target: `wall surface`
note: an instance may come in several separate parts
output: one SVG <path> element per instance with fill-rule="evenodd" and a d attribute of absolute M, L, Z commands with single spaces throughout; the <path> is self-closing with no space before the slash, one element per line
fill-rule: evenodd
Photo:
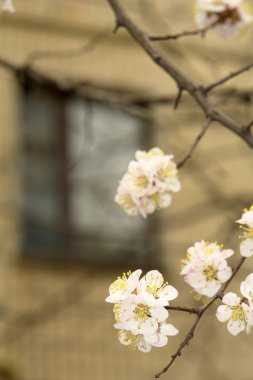
<path fill-rule="evenodd" d="M 16 79 L 0 67 L 1 100 L 0 105 L 0 173 L 1 177 L 0 196 L 0 238 L 1 244 L 0 285 L 0 366 L 12 370 L 16 379 L 31 380 L 102 380 L 149 379 L 164 365 L 179 343 L 193 317 L 171 312 L 171 322 L 180 329 L 180 334 L 169 342 L 168 346 L 160 350 L 156 348 L 148 355 L 133 351 L 119 344 L 113 324 L 112 307 L 104 302 L 109 285 L 119 273 L 130 269 L 87 265 L 66 267 L 62 264 L 53 265 L 43 262 L 27 263 L 21 259 L 22 223 L 19 206 L 21 195 L 21 174 L 18 170 L 19 157 L 21 104 Z M 0 57 L 20 65 L 28 61 L 35 68 L 60 81 L 87 81 L 94 87 L 115 89 L 144 96 L 160 96 L 175 97 L 176 85 L 145 54 L 131 39 L 123 29 L 112 35 L 114 17 L 106 1 L 98 0 L 54 0 L 14 0 L 17 10 L 14 15 L 1 14 L 0 31 Z M 175 304 L 195 305 L 190 289 L 179 277 L 180 261 L 189 246 L 202 239 L 221 242 L 227 247 L 234 248 L 238 257 L 238 229 L 235 223 L 244 207 L 252 203 L 252 176 L 253 154 L 243 141 L 221 126 L 213 124 L 191 159 L 180 172 L 182 191 L 174 196 L 172 207 L 159 213 L 159 244 L 163 247 L 157 254 L 163 262 L 163 272 L 167 280 L 179 289 L 180 295 Z M 180 379 L 186 375 L 189 380 L 234 379 L 248 380 L 252 378 L 251 359 L 252 336 L 233 337 L 227 333 L 225 325 L 216 322 L 214 305 L 207 317 L 200 324 L 194 340 L 164 378 Z M 214 80 L 250 61 L 253 29 L 252 25 L 235 39 L 221 40 L 212 30 L 204 38 L 196 37 L 158 44 L 173 62 L 197 82 L 204 84 Z M 185 94 L 178 110 L 173 110 L 171 102 L 148 109 L 138 108 L 134 110 L 152 119 L 155 128 L 154 145 L 158 144 L 167 153 L 173 152 L 177 162 L 186 154 L 205 121 L 202 114 Z M 137 21 L 150 33 L 168 33 L 194 29 L 193 12 L 188 1 L 129 1 L 123 2 Z M 212 101 L 242 124 L 253 119 L 252 102 L 240 102 L 232 98 L 213 96 Z M 248 72 L 223 87 L 250 89 L 252 85 L 252 73 Z M 249 259 L 230 289 L 238 292 L 238 285 L 253 268 Z M 150 234 L 147 244 L 152 244 L 154 236 Z M 37 55 L 38 51 L 55 53 Z"/>

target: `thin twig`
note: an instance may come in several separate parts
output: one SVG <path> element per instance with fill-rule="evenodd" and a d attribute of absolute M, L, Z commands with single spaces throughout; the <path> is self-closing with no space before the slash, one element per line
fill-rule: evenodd
<path fill-rule="evenodd" d="M 217 81 L 216 81 L 209 85 L 204 88 L 204 91 L 207 93 L 219 86 L 220 86 L 230 80 L 249 70 L 253 67 L 253 63 L 250 63 L 233 72 L 232 72 L 226 76 Z"/>
<path fill-rule="evenodd" d="M 211 117 L 213 121 L 219 122 L 220 124 L 239 136 L 253 149 L 253 136 L 249 130 L 245 131 L 242 126 L 217 109 L 208 101 L 205 88 L 194 83 L 195 82 L 176 67 L 172 63 L 164 54 L 155 48 L 146 33 L 138 27 L 136 23 L 128 16 L 118 0 L 107 0 L 110 5 L 119 24 L 126 29 L 133 38 L 143 49 L 154 62 L 174 80 L 179 88 L 188 92 L 202 110 L 207 117 Z"/>
<path fill-rule="evenodd" d="M 173 108 L 176 110 L 178 107 L 182 97 L 183 89 L 179 87 L 177 96 L 176 97 L 175 102 Z"/>
<path fill-rule="evenodd" d="M 197 312 L 197 316 L 194 322 L 191 327 L 188 331 L 184 339 L 180 344 L 177 350 L 171 357 L 171 359 L 167 365 L 159 372 L 155 375 L 155 378 L 158 378 L 169 369 L 174 362 L 177 358 L 177 357 L 181 356 L 183 348 L 185 348 L 188 344 L 189 346 L 190 341 L 194 336 L 195 330 L 201 319 L 203 315 L 210 306 L 218 299 L 222 298 L 224 292 L 234 277 L 241 267 L 244 262 L 246 258 L 245 257 L 241 257 L 238 262 L 236 266 L 233 268 L 231 277 L 230 278 L 226 283 L 224 283 L 220 290 L 210 299 L 208 303 L 199 308 L 196 308 Z"/>
<path fill-rule="evenodd" d="M 214 22 L 207 26 L 203 28 L 200 28 L 189 31 L 185 31 L 175 34 L 157 35 L 158 36 L 153 35 L 149 35 L 149 40 L 152 41 L 159 41 L 172 40 L 176 40 L 180 38 L 190 36 L 199 35 L 202 37 L 204 37 L 207 31 L 213 28 L 217 25 L 219 21 L 217 20 L 214 21 Z"/>
<path fill-rule="evenodd" d="M 198 308 L 191 307 L 193 308 L 188 307 L 174 306 L 165 306 L 165 309 L 170 310 L 176 311 L 180 311 L 192 314 L 199 314 L 199 310 L 201 310 L 197 307 Z"/>
<path fill-rule="evenodd" d="M 30 67 L 35 61 L 43 59 L 50 59 L 61 58 L 59 59 L 68 58 L 73 58 L 84 54 L 89 53 L 97 46 L 97 44 L 101 42 L 104 38 L 108 36 L 108 31 L 107 29 L 101 32 L 100 32 L 94 36 L 87 42 L 86 43 L 81 45 L 80 47 L 56 51 L 56 50 L 35 51 L 30 53 L 26 59 L 25 62 L 24 66 Z"/>
<path fill-rule="evenodd" d="M 189 151 L 183 159 L 177 164 L 177 168 L 179 169 L 182 168 L 191 157 L 194 151 L 198 145 L 201 140 L 204 136 L 208 129 L 213 119 L 209 118 L 204 126 L 196 138 Z"/>

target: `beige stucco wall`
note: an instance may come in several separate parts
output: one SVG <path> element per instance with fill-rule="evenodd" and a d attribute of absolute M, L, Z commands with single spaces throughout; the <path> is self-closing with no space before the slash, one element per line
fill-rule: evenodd
<path fill-rule="evenodd" d="M 170 345 L 161 350 L 154 350 L 148 355 L 129 350 L 118 343 L 114 329 L 111 306 L 104 303 L 108 285 L 118 273 L 118 269 L 85 266 L 81 268 L 52 267 L 40 264 L 29 266 L 20 261 L 19 250 L 20 235 L 17 202 L 19 195 L 19 179 L 16 165 L 17 159 L 19 107 L 16 84 L 12 77 L 1 70 L 0 135 L 1 206 L 0 221 L 1 251 L 0 279 L 0 304 L 3 308 L 0 324 L 1 342 L 1 360 L 10 360 L 17 368 L 18 377 L 28 380 L 75 380 L 86 379 L 101 380 L 148 379 L 166 363 L 182 337 L 192 317 L 172 314 L 172 322 L 182 330 L 179 336 L 171 340 Z M 35 64 L 37 68 L 55 77 L 88 80 L 95 84 L 141 92 L 147 94 L 174 95 L 175 85 L 131 40 L 123 30 L 116 35 L 111 35 L 114 20 L 111 11 L 104 0 L 66 1 L 16 0 L 17 12 L 13 15 L 4 15 L 1 20 L 0 37 L 0 56 L 20 64 L 24 62 L 28 54 L 36 50 L 65 50 L 79 47 L 99 33 L 105 34 L 88 53 L 74 57 L 39 60 Z M 221 242 L 238 251 L 238 230 L 234 222 L 239 216 L 243 206 L 252 202 L 252 153 L 243 141 L 220 126 L 213 124 L 188 165 L 181 171 L 182 191 L 174 197 L 172 207 L 160 213 L 162 223 L 160 237 L 164 250 L 156 255 L 163 255 L 164 271 L 169 281 L 178 287 L 181 295 L 176 303 L 189 305 L 193 302 L 187 285 L 179 278 L 179 260 L 193 242 L 202 239 Z M 174 379 L 186 377 L 197 380 L 236 378 L 247 380 L 251 377 L 250 359 L 252 336 L 234 338 L 227 333 L 225 327 L 214 319 L 214 308 L 198 328 L 196 338 L 171 370 L 170 376 Z M 205 83 L 216 78 L 250 60 L 252 28 L 234 40 L 221 41 L 211 31 L 205 39 L 197 38 L 162 44 L 162 48 L 175 63 L 198 81 Z M 177 160 L 184 156 L 204 122 L 203 117 L 192 102 L 183 100 L 177 112 L 167 105 L 151 109 L 152 118 L 156 121 L 156 142 L 167 152 L 173 152 Z M 159 1 L 155 6 L 151 1 L 140 2 L 126 1 L 136 19 L 140 19 L 143 26 L 154 33 L 194 28 L 191 15 L 187 12 L 188 1 L 172 2 Z M 221 104 L 223 109 L 242 122 L 252 119 L 252 104 Z M 252 74 L 247 73 L 230 85 L 249 88 L 252 83 Z M 235 282 L 239 282 L 253 268 L 250 259 Z M 31 316 L 21 320 L 20 314 Z M 230 289 L 237 290 L 235 283 Z"/>

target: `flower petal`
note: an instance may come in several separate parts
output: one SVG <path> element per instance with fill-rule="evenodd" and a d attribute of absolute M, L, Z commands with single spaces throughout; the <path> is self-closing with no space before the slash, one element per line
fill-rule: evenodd
<path fill-rule="evenodd" d="M 217 310 L 216 315 L 217 319 L 221 322 L 226 322 L 231 318 L 232 312 L 231 308 L 228 306 L 224 305 L 220 305 Z"/>
<path fill-rule="evenodd" d="M 230 292 L 226 294 L 225 294 L 222 299 L 222 302 L 227 305 L 230 306 L 235 306 L 239 304 L 240 302 L 240 297 L 235 294 L 236 293 Z"/>
<path fill-rule="evenodd" d="M 238 335 L 240 332 L 244 331 L 246 326 L 244 321 L 238 320 L 232 321 L 234 320 L 229 320 L 228 325 L 227 323 L 227 328 L 230 333 L 234 336 Z"/>
<path fill-rule="evenodd" d="M 250 238 L 243 240 L 240 245 L 240 252 L 243 257 L 251 257 L 253 254 L 253 238 Z"/>
<path fill-rule="evenodd" d="M 153 289 L 159 289 L 162 285 L 164 281 L 162 274 L 158 271 L 156 270 L 152 270 L 147 273 L 145 277 L 146 277 L 146 282 L 149 287 Z"/>
<path fill-rule="evenodd" d="M 150 310 L 151 315 L 157 322 L 161 322 L 165 321 L 168 317 L 168 312 L 164 307 L 160 306 L 156 307 L 151 307 Z"/>
<path fill-rule="evenodd" d="M 159 300 L 162 299 L 164 300 L 164 302 L 173 300 L 174 299 L 178 296 L 178 291 L 173 286 L 169 285 L 166 286 L 160 290 L 158 290 L 157 294 L 159 298 Z"/>
<path fill-rule="evenodd" d="M 171 324 L 165 324 L 167 323 L 163 324 L 162 324 L 160 328 L 161 334 L 170 336 L 174 336 L 178 334 L 179 331 Z"/>

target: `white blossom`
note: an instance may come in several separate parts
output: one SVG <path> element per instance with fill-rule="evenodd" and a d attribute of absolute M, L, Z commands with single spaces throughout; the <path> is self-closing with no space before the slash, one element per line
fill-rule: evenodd
<path fill-rule="evenodd" d="M 145 336 L 141 334 L 132 334 L 132 332 L 127 330 L 119 330 L 118 335 L 120 342 L 124 345 L 129 345 L 135 350 L 137 349 L 143 352 L 148 352 L 151 350 L 152 346 L 157 347 L 161 347 L 165 346 L 168 342 L 168 336 L 174 336 L 178 334 L 178 330 L 171 324 L 161 323 L 157 332 L 153 335 L 147 335 Z"/>
<path fill-rule="evenodd" d="M 124 273 L 122 277 L 118 277 L 116 281 L 115 281 L 110 285 L 109 290 L 110 295 L 106 298 L 106 301 L 112 303 L 116 303 L 125 299 L 135 291 L 138 285 L 140 276 L 142 272 L 140 268 L 132 273 L 129 271 L 128 273 Z"/>
<path fill-rule="evenodd" d="M 253 255 L 253 205 L 248 209 L 244 209 L 244 212 L 241 217 L 238 221 L 236 222 L 241 224 L 241 226 L 240 226 L 243 231 L 243 235 L 242 237 L 243 239 L 240 245 L 240 251 L 241 255 L 245 257 L 249 257 Z"/>
<path fill-rule="evenodd" d="M 245 330 L 248 334 L 253 324 L 253 310 L 248 304 L 244 302 L 244 298 L 241 302 L 241 298 L 234 293 L 231 292 L 224 295 L 222 301 L 224 305 L 220 305 L 217 310 L 216 317 L 221 322 L 227 322 L 227 328 L 230 333 L 235 336 Z"/>
<path fill-rule="evenodd" d="M 146 275 L 146 276 L 141 279 L 138 285 L 137 292 L 138 293 L 142 291 L 146 291 L 152 294 L 155 298 L 158 303 L 163 306 L 168 306 L 170 301 L 174 299 L 178 296 L 178 291 L 172 286 L 165 282 L 165 283 L 162 275 L 159 271 L 155 270 L 151 271 L 149 271 Z"/>
<path fill-rule="evenodd" d="M 252 306 L 253 306 L 253 272 L 246 277 L 245 281 L 242 282 L 240 286 L 240 289 L 241 293 L 246 300 L 247 298 L 248 303 Z"/>
<path fill-rule="evenodd" d="M 195 19 L 197 24 L 199 28 L 204 28 L 214 23 L 218 34 L 222 37 L 232 36 L 236 36 L 240 28 L 246 24 L 253 21 L 252 16 L 248 13 L 247 8 L 244 0 L 196 0 L 196 6 Z"/>
<path fill-rule="evenodd" d="M 182 264 L 182 268 L 180 274 L 184 276 L 184 280 L 199 294 L 205 296 L 210 297 L 214 296 L 221 287 L 222 283 L 226 282 L 231 277 L 232 271 L 228 265 L 226 259 L 234 253 L 232 249 L 222 249 L 223 247 L 215 243 L 207 243 L 204 241 L 196 242 L 194 246 L 188 249 L 186 259 L 181 260 Z"/>
<path fill-rule="evenodd" d="M 169 315 L 168 310 L 163 306 L 168 306 L 170 301 L 176 298 L 178 294 L 177 290 L 172 286 L 165 282 L 160 272 L 156 270 L 149 271 L 144 277 L 140 278 L 142 270 L 138 269 L 132 273 L 129 272 L 120 277 L 110 285 L 109 290 L 110 295 L 106 299 L 107 302 L 114 303 L 113 309 L 116 322 L 113 326 L 119 330 L 118 335 L 119 339 L 122 344 L 127 345 L 144 352 L 149 352 L 152 346 L 161 347 L 167 344 L 168 340 L 168 336 L 175 336 L 179 331 L 171 324 L 166 322 Z"/>
<path fill-rule="evenodd" d="M 178 175 L 178 171 L 172 155 L 166 155 L 158 148 L 153 148 L 147 152 L 143 151 L 137 151 L 135 155 L 136 160 L 130 161 L 128 167 L 128 171 L 122 178 L 119 184 L 115 198 L 115 200 L 124 210 L 128 214 L 133 216 L 139 213 L 144 217 L 160 209 L 168 207 L 171 203 L 171 192 L 176 192 L 180 190 L 180 183 L 177 177 Z"/>
<path fill-rule="evenodd" d="M 168 317 L 168 311 L 162 306 L 157 303 L 153 295 L 147 292 L 141 292 L 139 295 L 133 294 L 128 297 L 119 304 L 116 304 L 114 310 L 116 322 L 117 323 L 113 326 L 118 329 L 129 330 L 135 335 L 140 334 L 152 336 L 156 333 L 159 327 L 159 322 L 164 322 Z"/>
<path fill-rule="evenodd" d="M 4 11 L 15 12 L 15 10 L 12 0 L 0 0 L 0 6 L 3 12 Z"/>

